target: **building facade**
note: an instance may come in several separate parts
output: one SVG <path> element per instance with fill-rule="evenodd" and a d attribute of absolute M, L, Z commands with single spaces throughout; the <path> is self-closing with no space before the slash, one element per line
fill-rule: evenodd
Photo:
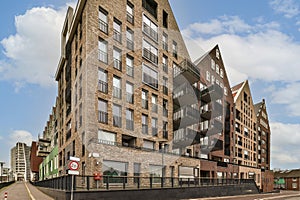
<path fill-rule="evenodd" d="M 11 169 L 15 180 L 18 181 L 29 181 L 31 176 L 30 165 L 30 151 L 31 147 L 26 145 L 25 143 L 21 143 L 20 142 L 16 143 L 16 146 L 11 149 Z"/>
<path fill-rule="evenodd" d="M 33 141 L 31 144 L 30 157 L 30 164 L 31 176 L 30 180 L 32 181 L 36 181 L 39 180 L 39 166 L 43 159 L 42 157 L 38 157 L 37 154 L 38 146 L 37 142 Z"/>

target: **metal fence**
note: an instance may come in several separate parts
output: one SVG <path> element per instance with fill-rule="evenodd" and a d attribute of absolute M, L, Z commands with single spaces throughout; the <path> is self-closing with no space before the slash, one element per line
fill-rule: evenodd
<path fill-rule="evenodd" d="M 117 176 L 101 176 L 99 180 L 95 180 L 95 176 L 61 176 L 61 177 L 40 181 L 31 183 L 36 186 L 56 189 L 70 191 L 72 186 L 73 186 L 73 190 L 113 190 L 136 189 L 143 189 L 166 188 L 171 188 L 198 187 L 205 186 L 228 185 L 255 184 L 254 179 L 222 179 L 200 178 L 185 178 L 163 177 L 139 177 Z M 72 183 L 72 177 L 73 179 L 73 184 Z"/>

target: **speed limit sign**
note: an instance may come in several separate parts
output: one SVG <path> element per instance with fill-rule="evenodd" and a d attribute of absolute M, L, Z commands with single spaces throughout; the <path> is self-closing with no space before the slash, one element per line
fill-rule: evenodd
<path fill-rule="evenodd" d="M 78 170 L 79 166 L 78 162 L 76 161 L 70 161 L 69 165 L 68 165 L 70 170 Z"/>

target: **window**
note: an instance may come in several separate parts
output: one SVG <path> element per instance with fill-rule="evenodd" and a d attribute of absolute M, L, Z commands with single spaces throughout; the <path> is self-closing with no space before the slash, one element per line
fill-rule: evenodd
<path fill-rule="evenodd" d="M 133 110 L 129 109 L 126 109 L 126 129 L 129 130 L 134 130 L 134 120 L 133 115 L 134 117 Z"/>
<path fill-rule="evenodd" d="M 122 71 L 122 67 L 121 56 L 121 50 L 117 49 L 119 48 L 114 47 L 113 50 L 113 56 L 114 64 L 114 68 L 120 70 L 118 71 Z"/>
<path fill-rule="evenodd" d="M 297 188 L 297 183 L 292 183 L 292 188 L 295 189 Z"/>
<path fill-rule="evenodd" d="M 82 103 L 80 103 L 79 108 L 79 127 L 81 127 L 83 123 L 82 110 Z"/>
<path fill-rule="evenodd" d="M 163 55 L 162 59 L 163 71 L 166 73 L 168 73 L 168 57 L 164 55 Z"/>
<path fill-rule="evenodd" d="M 211 67 L 214 71 L 215 69 L 215 62 L 212 58 L 211 60 Z"/>
<path fill-rule="evenodd" d="M 214 84 L 215 82 L 215 78 L 212 74 L 211 79 L 211 83 Z"/>
<path fill-rule="evenodd" d="M 134 163 L 134 175 L 135 179 L 134 177 L 134 183 L 138 183 L 138 178 L 136 178 L 140 176 L 140 174 L 141 164 L 139 163 Z"/>
<path fill-rule="evenodd" d="M 173 58 L 174 56 L 177 60 L 177 58 L 178 54 L 177 56 L 178 52 L 178 47 L 176 42 L 174 40 L 172 44 Z"/>
<path fill-rule="evenodd" d="M 152 118 L 151 122 L 152 126 L 152 136 L 157 136 L 158 132 L 157 125 L 157 118 Z"/>
<path fill-rule="evenodd" d="M 142 79 L 144 83 L 148 85 L 157 89 L 158 89 L 158 73 L 154 70 L 145 65 L 143 65 L 143 75 Z"/>
<path fill-rule="evenodd" d="M 126 60 L 126 74 L 131 77 L 134 77 L 134 73 L 133 62 L 133 57 L 129 56 L 130 55 L 127 55 Z"/>
<path fill-rule="evenodd" d="M 164 139 L 168 139 L 168 122 L 164 121 L 163 122 L 163 137 Z"/>
<path fill-rule="evenodd" d="M 127 27 L 126 36 L 126 45 L 129 50 L 133 50 L 134 48 L 134 41 L 133 43 L 134 39 L 134 34 L 132 30 L 128 28 Z"/>
<path fill-rule="evenodd" d="M 129 2 L 127 2 L 126 10 L 127 12 L 126 11 L 127 15 L 127 21 L 132 24 L 134 23 L 134 6 Z"/>
<path fill-rule="evenodd" d="M 216 49 L 216 58 L 219 59 L 220 58 L 220 54 L 218 49 Z"/>
<path fill-rule="evenodd" d="M 216 64 L 216 73 L 219 74 L 219 66 L 220 65 Z"/>
<path fill-rule="evenodd" d="M 108 89 L 107 76 L 107 71 L 103 70 L 104 69 L 99 68 L 98 73 L 98 90 L 104 93 L 108 93 Z"/>
<path fill-rule="evenodd" d="M 129 103 L 133 104 L 134 100 L 134 91 L 133 84 L 129 82 L 126 82 L 126 101 Z"/>
<path fill-rule="evenodd" d="M 100 99 L 98 101 L 98 122 L 106 124 L 108 123 L 108 118 L 107 105 L 107 101 Z"/>
<path fill-rule="evenodd" d="M 224 87 L 224 95 L 227 96 L 228 94 L 227 87 Z"/>
<path fill-rule="evenodd" d="M 153 0 L 143 0 L 142 3 L 143 8 L 145 8 L 153 17 L 157 18 L 157 3 Z"/>
<path fill-rule="evenodd" d="M 128 173 L 128 163 L 124 162 L 113 161 L 103 160 L 102 167 L 102 173 L 104 176 L 108 176 L 110 177 L 109 182 L 112 183 L 123 183 L 124 180 L 126 184 L 127 182 L 127 178 L 125 178 L 125 180 L 122 178 L 118 178 L 121 177 L 126 177 Z M 107 179 L 105 179 L 104 178 L 103 183 L 107 183 Z"/>
<path fill-rule="evenodd" d="M 164 99 L 163 100 L 163 116 L 168 117 L 168 100 Z"/>
<path fill-rule="evenodd" d="M 152 102 L 151 100 L 152 104 L 152 112 L 157 113 L 158 111 L 157 99 L 157 95 L 152 95 Z"/>
<path fill-rule="evenodd" d="M 142 133 L 144 134 L 148 134 L 148 116 L 143 114 L 142 115 Z"/>
<path fill-rule="evenodd" d="M 168 78 L 167 77 L 163 77 L 163 93 L 166 95 L 168 95 Z"/>
<path fill-rule="evenodd" d="M 118 77 L 114 76 L 113 79 L 113 97 L 115 97 L 121 99 L 121 92 L 122 94 L 121 85 L 121 79 Z"/>
<path fill-rule="evenodd" d="M 210 81 L 210 72 L 208 71 L 206 71 L 206 79 L 209 83 Z"/>
<path fill-rule="evenodd" d="M 224 77 L 223 70 L 224 69 L 220 69 L 220 77 L 223 78 Z"/>
<path fill-rule="evenodd" d="M 143 143 L 143 148 L 150 149 L 152 149 L 153 151 L 154 147 L 154 142 L 146 140 L 144 140 Z"/>
<path fill-rule="evenodd" d="M 162 44 L 163 49 L 167 51 L 168 51 L 168 35 L 165 33 L 163 33 Z"/>
<path fill-rule="evenodd" d="M 122 126 L 122 121 L 121 114 L 122 116 L 121 111 L 121 106 L 114 104 L 113 105 L 113 126 L 118 127 L 122 127 L 121 124 Z"/>
<path fill-rule="evenodd" d="M 163 11 L 163 26 L 166 28 L 168 28 L 168 14 L 164 9 Z"/>
<path fill-rule="evenodd" d="M 108 12 L 103 9 L 104 8 L 99 7 L 99 27 L 101 31 L 107 34 L 108 34 L 108 17 L 107 19 Z"/>
<path fill-rule="evenodd" d="M 99 60 L 107 64 L 108 60 L 107 47 L 107 42 L 105 40 L 101 39 L 99 39 L 98 46 L 98 52 L 99 50 L 98 58 Z"/>
<path fill-rule="evenodd" d="M 155 41 L 158 41 L 158 26 L 151 21 L 147 16 L 143 15 L 143 32 L 147 35 L 152 39 Z"/>
<path fill-rule="evenodd" d="M 157 65 L 158 63 L 158 51 L 156 47 L 155 47 L 151 44 L 145 40 L 143 40 L 143 57 L 155 64 Z"/>
<path fill-rule="evenodd" d="M 142 90 L 142 106 L 144 109 L 148 109 L 148 91 L 144 90 Z"/>
<path fill-rule="evenodd" d="M 114 40 L 118 41 L 119 43 L 123 42 L 120 40 L 122 40 L 121 33 L 121 22 L 119 20 L 115 19 L 114 18 L 113 27 L 113 36 Z"/>

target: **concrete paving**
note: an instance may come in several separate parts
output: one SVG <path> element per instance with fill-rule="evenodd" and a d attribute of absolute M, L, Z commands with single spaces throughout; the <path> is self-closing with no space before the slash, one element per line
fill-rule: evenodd
<path fill-rule="evenodd" d="M 282 191 L 279 193 L 272 193 L 253 195 L 243 195 L 237 196 L 223 197 L 219 197 L 206 198 L 188 199 L 191 200 L 300 200 L 300 192 L 290 191 Z"/>
<path fill-rule="evenodd" d="M 4 200 L 5 194 L 6 192 L 7 194 L 7 200 L 52 200 L 54 199 L 50 197 L 43 193 L 34 186 L 33 187 L 30 183 L 24 182 L 17 182 L 13 184 L 0 190 L 0 200 Z"/>

